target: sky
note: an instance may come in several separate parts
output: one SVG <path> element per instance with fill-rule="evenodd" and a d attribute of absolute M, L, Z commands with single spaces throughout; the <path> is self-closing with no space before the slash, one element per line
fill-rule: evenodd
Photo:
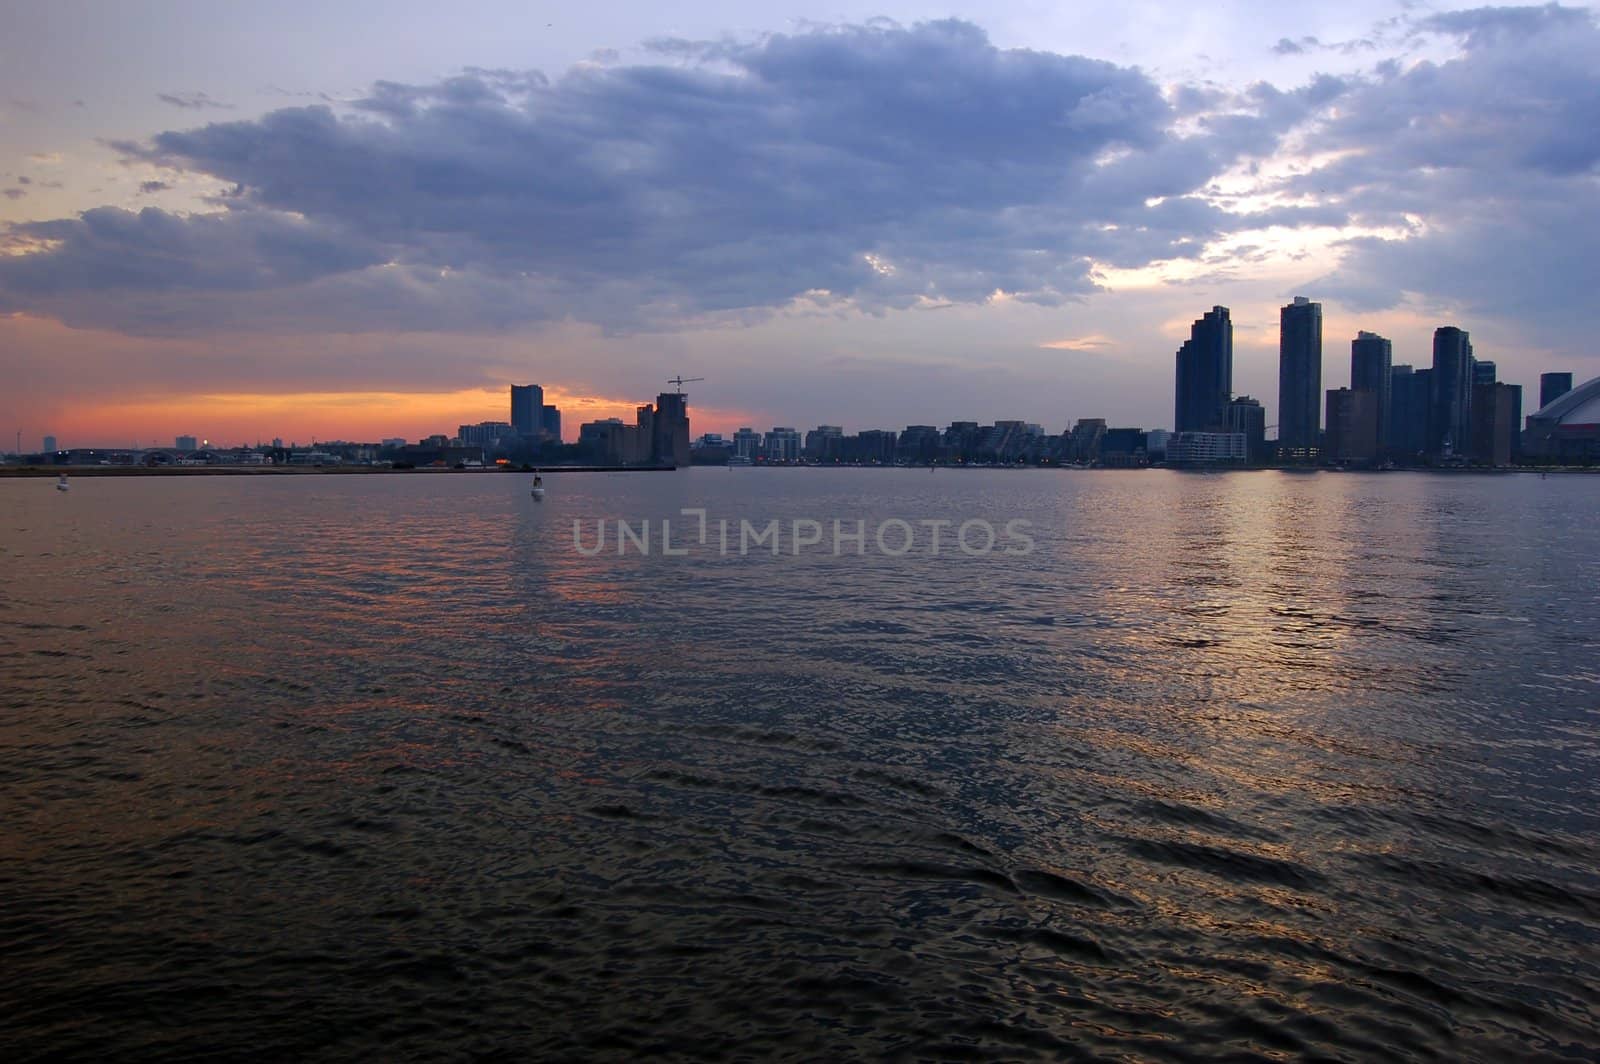
<path fill-rule="evenodd" d="M 1171 426 L 1174 354 L 1192 320 L 1219 303 L 1233 310 L 1236 393 L 1257 396 L 1276 422 L 1278 306 L 1301 294 L 1324 304 L 1324 389 L 1349 384 L 1349 342 L 1361 328 L 1391 337 L 1396 361 L 1427 365 L 1435 326 L 1458 324 L 1533 410 L 1541 371 L 1600 376 L 1593 293 L 1600 233 L 1600 21 L 1588 6 L 1465 7 L 1359 0 L 1333 5 L 1020 2 L 807 7 L 745 2 L 431 3 L 60 2 L 8 5 L 0 70 L 0 446 L 168 446 L 179 433 L 227 443 L 418 437 L 508 415 L 507 385 L 537 381 L 562 408 L 569 440 L 584 419 L 630 415 L 678 374 L 706 379 L 688 387 L 694 432 L 841 423 L 848 431 L 1017 417 L 1060 432 L 1082 416 L 1145 428 Z"/>

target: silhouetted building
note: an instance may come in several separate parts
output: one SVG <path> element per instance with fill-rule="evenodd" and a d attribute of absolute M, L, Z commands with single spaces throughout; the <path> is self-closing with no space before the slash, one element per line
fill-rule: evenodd
<path fill-rule="evenodd" d="M 1329 461 L 1345 463 L 1371 463 L 1379 455 L 1378 392 L 1340 388 L 1326 392 L 1326 415 L 1327 439 L 1323 457 Z"/>
<path fill-rule="evenodd" d="M 1177 352 L 1174 426 L 1176 431 L 1218 431 L 1226 427 L 1226 408 L 1232 393 L 1232 370 L 1233 340 L 1230 313 L 1227 307 L 1214 306 L 1212 310 L 1192 324 L 1190 337 Z"/>
<path fill-rule="evenodd" d="M 1374 333 L 1361 330 L 1352 342 L 1351 365 L 1351 391 L 1371 391 L 1377 395 L 1378 449 L 1380 455 L 1388 450 L 1392 399 L 1392 345 L 1390 340 Z"/>
<path fill-rule="evenodd" d="M 1431 384 L 1432 370 L 1415 371 L 1408 363 L 1391 367 L 1391 401 L 1388 431 L 1389 449 L 1397 459 L 1416 462 L 1428 448 L 1428 428 L 1432 398 Z"/>
<path fill-rule="evenodd" d="M 175 449 L 181 451 L 187 451 L 191 452 L 198 449 L 198 441 L 196 437 L 191 435 L 175 437 Z M 52 450 L 55 448 L 46 448 Z"/>
<path fill-rule="evenodd" d="M 1069 457 L 1073 462 L 1092 463 L 1099 460 L 1103 439 L 1106 432 L 1106 423 L 1104 419 L 1096 418 L 1079 419 L 1071 431 L 1068 442 Z"/>
<path fill-rule="evenodd" d="M 1232 400 L 1228 407 L 1226 428 L 1229 432 L 1243 434 L 1246 439 L 1246 461 L 1250 464 L 1264 464 L 1267 458 L 1265 439 L 1266 418 L 1264 408 L 1259 401 L 1248 396 L 1240 396 Z"/>
<path fill-rule="evenodd" d="M 654 416 L 652 457 L 657 464 L 687 467 L 690 463 L 690 422 L 687 412 L 687 397 L 682 393 L 662 393 L 658 395 Z"/>
<path fill-rule="evenodd" d="M 1322 309 L 1320 304 L 1298 296 L 1280 311 L 1278 442 L 1280 460 L 1294 462 L 1315 460 L 1320 443 L 1322 332 Z"/>
<path fill-rule="evenodd" d="M 753 462 L 762 456 L 762 434 L 749 427 L 742 427 L 733 434 L 733 447 L 734 457 L 747 460 Z"/>
<path fill-rule="evenodd" d="M 1468 333 L 1452 325 L 1435 329 L 1427 453 L 1433 457 L 1469 455 L 1471 451 L 1472 349 Z"/>
<path fill-rule="evenodd" d="M 521 385 L 510 386 L 510 421 L 516 434 L 526 436 L 538 435 L 542 427 L 543 389 L 539 384 Z"/>
<path fill-rule="evenodd" d="M 1523 390 L 1521 385 L 1506 385 L 1512 390 L 1511 401 L 1512 409 L 1510 450 L 1513 462 L 1519 460 L 1522 454 L 1523 431 L 1524 427 L 1523 408 Z"/>
<path fill-rule="evenodd" d="M 841 440 L 841 459 L 846 462 L 862 464 L 893 464 L 898 434 L 891 430 L 864 430 L 857 434 L 845 437 Z"/>
<path fill-rule="evenodd" d="M 941 432 L 933 425 L 913 425 L 908 427 L 900 434 L 897 446 L 897 457 L 904 461 L 921 463 L 934 461 L 939 455 Z"/>
<path fill-rule="evenodd" d="M 1497 380 L 1497 371 L 1496 362 L 1489 360 L 1474 360 L 1472 364 L 1472 381 L 1474 385 L 1483 384 L 1494 384 Z"/>
<path fill-rule="evenodd" d="M 44 453 L 50 454 L 58 451 L 57 438 L 53 435 L 45 435 L 42 440 Z"/>
<path fill-rule="evenodd" d="M 457 437 L 463 447 L 492 447 L 501 441 L 513 439 L 516 435 L 512 426 L 505 422 L 482 422 L 472 425 L 462 425 L 458 427 Z"/>
<path fill-rule="evenodd" d="M 943 436 L 943 450 L 955 460 L 965 461 L 971 460 L 977 451 L 981 429 L 976 421 L 955 421 L 945 430 Z"/>
<path fill-rule="evenodd" d="M 1487 383 L 1475 383 L 1473 387 L 1472 414 L 1472 453 L 1477 462 L 1501 467 L 1510 464 L 1513 453 L 1513 439 L 1518 434 L 1517 411 L 1520 388 L 1492 381 Z"/>
<path fill-rule="evenodd" d="M 559 408 L 553 405 L 542 405 L 541 424 L 544 433 L 556 442 L 561 442 L 561 414 Z"/>
<path fill-rule="evenodd" d="M 1573 374 L 1569 372 L 1547 372 L 1540 375 L 1540 409 L 1549 406 L 1553 401 L 1572 390 L 1573 386 Z"/>
<path fill-rule="evenodd" d="M 1141 466 L 1147 463 L 1146 433 L 1140 428 L 1112 427 L 1107 429 L 1101 444 L 1100 460 L 1103 465 L 1117 467 Z"/>

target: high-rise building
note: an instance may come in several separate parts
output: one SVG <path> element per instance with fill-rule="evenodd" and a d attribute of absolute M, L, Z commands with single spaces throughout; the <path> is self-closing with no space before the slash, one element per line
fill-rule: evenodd
<path fill-rule="evenodd" d="M 1326 419 L 1327 433 L 1324 457 L 1334 462 L 1368 463 L 1374 461 L 1379 453 L 1378 392 L 1340 388 L 1326 392 Z"/>
<path fill-rule="evenodd" d="M 1192 324 L 1190 337 L 1179 350 L 1176 357 L 1175 430 L 1196 432 L 1221 431 L 1226 425 L 1226 408 L 1232 393 L 1232 329 L 1229 308 L 1214 305 L 1213 309 Z"/>
<path fill-rule="evenodd" d="M 1490 360 L 1474 360 L 1472 364 L 1472 381 L 1474 385 L 1483 384 L 1494 384 L 1497 380 L 1497 367 L 1495 362 Z"/>
<path fill-rule="evenodd" d="M 1521 385 L 1506 385 L 1511 391 L 1511 455 L 1513 460 L 1519 459 L 1523 452 L 1523 438 L 1524 424 L 1522 394 L 1523 390 Z"/>
<path fill-rule="evenodd" d="M 1322 309 L 1320 304 L 1299 296 L 1280 310 L 1278 441 L 1280 459 L 1288 461 L 1310 461 L 1316 458 L 1320 442 L 1322 334 Z"/>
<path fill-rule="evenodd" d="M 1429 414 L 1431 401 L 1431 370 L 1414 371 L 1410 364 L 1402 364 L 1391 367 L 1391 402 L 1386 436 L 1390 453 L 1401 461 L 1416 461 L 1427 448 Z"/>
<path fill-rule="evenodd" d="M 512 385 L 510 389 L 510 421 L 516 433 L 523 436 L 535 436 L 540 433 L 542 425 L 543 395 L 542 386 L 535 384 L 527 385 Z"/>
<path fill-rule="evenodd" d="M 1468 333 L 1454 326 L 1443 326 L 1435 330 L 1427 452 L 1433 456 L 1464 456 L 1471 454 L 1472 348 Z"/>
<path fill-rule="evenodd" d="M 545 435 L 555 442 L 561 442 L 561 416 L 559 408 L 553 405 L 541 404 L 541 427 Z"/>
<path fill-rule="evenodd" d="M 182 451 L 194 451 L 198 449 L 198 438 L 189 434 L 175 437 L 175 449 Z"/>
<path fill-rule="evenodd" d="M 1487 383 L 1480 382 L 1473 385 L 1472 415 L 1472 440 L 1471 453 L 1477 462 L 1497 466 L 1509 465 L 1513 454 L 1513 441 L 1519 430 L 1517 423 L 1520 395 L 1513 394 L 1520 390 L 1508 385 L 1492 381 Z"/>
<path fill-rule="evenodd" d="M 1227 432 L 1244 434 L 1246 441 L 1246 461 L 1251 464 L 1262 464 L 1266 461 L 1265 434 L 1266 419 L 1264 408 L 1259 401 L 1248 396 L 1240 396 L 1232 400 L 1228 407 Z"/>
<path fill-rule="evenodd" d="M 690 443 L 690 423 L 687 411 L 687 396 L 680 392 L 658 394 L 653 429 L 653 458 L 659 464 L 686 468 L 691 464 Z"/>
<path fill-rule="evenodd" d="M 1374 333 L 1361 330 L 1352 342 L 1351 367 L 1351 391 L 1372 391 L 1377 397 L 1376 408 L 1378 423 L 1378 448 L 1380 453 L 1388 449 L 1392 398 L 1392 344 L 1390 340 Z"/>
<path fill-rule="evenodd" d="M 1540 409 L 1546 406 L 1556 399 L 1572 390 L 1573 384 L 1573 374 L 1569 372 L 1547 372 L 1540 375 Z"/>
<path fill-rule="evenodd" d="M 45 435 L 42 440 L 44 453 L 52 453 L 58 450 L 57 443 L 57 438 L 53 435 Z"/>

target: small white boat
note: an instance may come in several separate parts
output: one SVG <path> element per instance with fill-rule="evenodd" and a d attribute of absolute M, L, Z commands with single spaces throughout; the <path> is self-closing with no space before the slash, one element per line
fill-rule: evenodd
<path fill-rule="evenodd" d="M 65 492 L 70 490 L 70 485 L 66 474 L 60 474 L 55 486 L 57 491 Z"/>
<path fill-rule="evenodd" d="M 535 475 L 531 494 L 534 499 L 543 499 L 546 491 L 542 485 L 542 477 Z"/>
<path fill-rule="evenodd" d="M 543 499 L 545 494 L 545 489 L 542 487 L 536 487 L 531 490 L 532 497 L 536 499 Z"/>

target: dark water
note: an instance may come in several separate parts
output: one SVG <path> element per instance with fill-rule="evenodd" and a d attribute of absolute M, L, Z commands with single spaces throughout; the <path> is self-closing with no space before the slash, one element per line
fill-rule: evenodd
<path fill-rule="evenodd" d="M 698 470 L 670 475 L 554 475 L 541 505 L 519 475 L 81 480 L 64 496 L 45 481 L 0 483 L 0 1058 L 388 1059 L 677 1056 L 722 1059 L 1591 1059 L 1600 1047 L 1600 477 Z M 572 548 L 572 519 L 667 517 L 695 505 L 732 519 L 1030 519 L 1038 547 L 1031 555 L 790 556 L 584 557 Z"/>

